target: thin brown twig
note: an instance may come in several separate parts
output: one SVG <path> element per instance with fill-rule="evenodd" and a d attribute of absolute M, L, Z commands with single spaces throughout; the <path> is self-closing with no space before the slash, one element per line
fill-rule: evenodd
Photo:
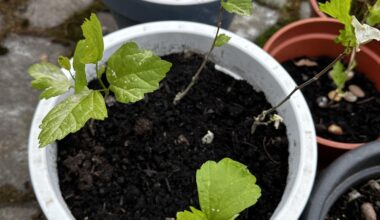
<path fill-rule="evenodd" d="M 312 78 L 309 80 L 300 85 L 295 87 L 285 98 L 276 105 L 273 107 L 267 110 L 263 110 L 257 117 L 254 117 L 254 122 L 252 125 L 251 129 L 251 133 L 253 134 L 258 126 L 263 123 L 264 119 L 265 121 L 266 116 L 274 112 L 288 100 L 289 100 L 294 93 L 299 90 L 302 90 L 303 88 L 316 81 L 331 69 L 337 62 L 341 60 L 345 57 L 345 53 L 342 53 L 337 57 L 327 66 L 321 71 Z"/>
<path fill-rule="evenodd" d="M 181 99 L 185 97 L 190 90 L 195 84 L 199 78 L 200 73 L 201 73 L 205 66 L 212 52 L 215 47 L 215 44 L 222 24 L 222 20 L 223 10 L 224 12 L 222 5 L 220 5 L 217 23 L 217 29 L 216 34 L 213 40 L 213 42 L 208 52 L 204 58 L 202 63 L 195 74 L 192 78 L 192 80 L 188 86 L 183 91 L 178 93 L 175 97 L 173 101 L 174 106 L 175 105 L 178 104 Z"/>

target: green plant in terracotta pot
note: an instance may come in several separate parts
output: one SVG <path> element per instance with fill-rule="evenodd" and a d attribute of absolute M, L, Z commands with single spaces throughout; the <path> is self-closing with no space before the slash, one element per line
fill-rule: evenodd
<path fill-rule="evenodd" d="M 283 63 L 285 67 L 297 82 L 300 90 L 313 81 L 317 82 L 303 91 L 308 100 L 309 106 L 313 113 L 318 133 L 318 142 L 323 150 L 329 149 L 327 154 L 322 154 L 328 157 L 337 153 L 360 146 L 362 143 L 377 139 L 380 131 L 378 120 L 379 104 L 378 104 L 380 84 L 380 78 L 376 67 L 380 65 L 380 57 L 376 55 L 379 44 L 379 31 L 373 27 L 379 21 L 375 19 L 379 12 L 372 7 L 359 22 L 355 16 L 351 16 L 351 1 L 343 0 L 333 0 L 321 5 L 321 9 L 338 20 L 327 18 L 317 18 L 307 19 L 288 25 L 275 34 L 267 43 L 264 48 L 279 61 Z M 326 73 L 330 73 L 330 78 L 325 77 L 318 79 Z"/>

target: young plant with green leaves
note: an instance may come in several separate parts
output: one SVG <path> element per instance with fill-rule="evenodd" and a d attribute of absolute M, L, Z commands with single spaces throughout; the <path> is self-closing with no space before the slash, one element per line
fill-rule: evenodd
<path fill-rule="evenodd" d="M 367 11 L 362 14 L 363 22 L 358 21 L 358 19 L 350 14 L 351 10 L 351 0 L 332 0 L 320 5 L 320 9 L 343 24 L 344 28 L 340 32 L 339 36 L 336 38 L 336 42 L 342 44 L 346 49 L 334 59 L 331 63 L 309 80 L 300 85 L 295 87 L 285 98 L 272 108 L 262 111 L 259 115 L 254 117 L 254 122 L 251 129 L 251 133 L 255 132 L 257 126 L 270 122 L 271 116 L 268 122 L 267 116 L 272 114 L 289 99 L 296 91 L 301 90 L 305 87 L 316 81 L 331 69 L 331 76 L 337 88 L 337 94 L 343 94 L 343 90 L 346 82 L 349 78 L 349 74 L 354 69 L 356 64 L 355 59 L 356 53 L 360 51 L 360 46 L 374 40 L 380 41 L 380 31 L 372 26 L 376 25 L 380 23 L 380 0 L 377 0 L 373 6 L 366 4 Z M 342 61 L 346 56 L 350 56 L 348 67 L 344 68 Z"/>
<path fill-rule="evenodd" d="M 225 34 L 219 34 L 222 23 L 222 17 L 224 10 L 230 13 L 234 13 L 238 15 L 245 16 L 250 16 L 252 13 L 252 0 L 220 0 L 221 2 L 218 15 L 217 24 L 217 28 L 216 33 L 210 48 L 198 69 L 192 78 L 192 79 L 188 86 L 182 91 L 177 94 L 173 100 L 173 104 L 178 104 L 187 94 L 196 83 L 210 56 L 215 47 L 220 47 L 226 44 L 231 38 Z"/>
<path fill-rule="evenodd" d="M 95 14 L 92 14 L 90 19 L 86 19 L 82 26 L 83 34 L 85 39 L 78 41 L 75 51 L 72 65 L 67 57 L 59 57 L 58 62 L 61 67 L 70 73 L 72 80 L 69 80 L 59 67 L 53 64 L 45 62 L 32 65 L 28 71 L 33 80 L 31 85 L 35 88 L 42 91 L 39 99 L 47 99 L 67 93 L 72 89 L 75 90 L 68 97 L 54 107 L 45 117 L 40 126 L 39 143 L 41 147 L 53 142 L 79 130 L 91 119 L 104 120 L 108 115 L 105 102 L 105 98 L 111 90 L 115 95 L 116 101 L 123 103 L 132 103 L 143 99 L 145 93 L 152 92 L 159 88 L 159 83 L 170 69 L 172 64 L 161 59 L 150 51 L 140 49 L 136 43 L 132 42 L 128 42 L 123 45 L 114 53 L 110 57 L 107 64 L 107 68 L 103 65 L 98 66 L 103 57 L 104 49 L 104 45 L 101 25 Z M 86 64 L 95 64 L 96 77 L 103 89 L 96 90 L 88 88 L 88 83 L 86 75 Z M 106 87 L 102 79 L 104 73 L 110 86 Z M 75 77 L 72 70 L 72 68 L 75 72 Z"/>
<path fill-rule="evenodd" d="M 218 162 L 208 161 L 203 164 L 196 174 L 196 180 L 198 192 L 198 195 L 201 211 L 193 207 L 190 207 L 190 211 L 177 212 L 177 220 L 231 220 L 236 219 L 239 215 L 239 213 L 253 205 L 257 202 L 261 195 L 261 188 L 256 183 L 256 177 L 250 173 L 246 166 L 229 158 L 225 158 Z"/>
<path fill-rule="evenodd" d="M 355 58 L 360 46 L 372 40 L 380 40 L 380 33 L 374 26 L 380 23 L 380 0 L 379 0 L 372 6 L 368 1 L 363 1 L 363 6 L 364 10 L 358 10 L 362 13 L 356 16 L 361 17 L 363 25 L 355 16 L 351 16 L 353 0 L 332 0 L 322 4 L 320 4 L 320 10 L 336 19 L 344 25 L 344 29 L 340 31 L 340 33 L 336 40 L 336 42 L 341 44 L 346 47 L 346 51 L 350 56 L 347 68 L 345 68 L 343 63 L 339 61 L 335 64 L 330 74 L 336 87 L 337 96 L 338 95 L 343 97 L 345 95 L 344 88 L 346 83 L 353 75 L 353 71 L 356 66 Z"/>

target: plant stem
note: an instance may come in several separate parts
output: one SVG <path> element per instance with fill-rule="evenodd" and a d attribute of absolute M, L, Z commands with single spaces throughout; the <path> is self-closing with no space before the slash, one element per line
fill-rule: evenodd
<path fill-rule="evenodd" d="M 174 106 L 175 105 L 178 104 L 181 99 L 185 97 L 190 90 L 195 84 L 199 78 L 200 73 L 201 73 L 205 66 L 212 52 L 215 47 L 215 43 L 219 34 L 222 22 L 223 9 L 222 5 L 220 5 L 217 23 L 217 29 L 216 34 L 214 38 L 213 42 L 208 52 L 204 58 L 200 66 L 195 74 L 192 78 L 192 80 L 188 86 L 183 91 L 178 93 L 175 97 L 173 101 Z"/>
<path fill-rule="evenodd" d="M 107 88 L 106 87 L 102 80 L 101 79 L 99 72 L 98 65 L 98 63 L 96 63 L 96 74 L 99 82 L 101 86 L 105 92 L 106 96 L 109 94 L 109 89 Z"/>
<path fill-rule="evenodd" d="M 254 122 L 251 128 L 252 135 L 255 131 L 257 126 L 263 124 L 264 119 L 265 121 L 266 116 L 274 112 L 288 100 L 289 100 L 294 93 L 299 90 L 302 90 L 303 88 L 316 81 L 331 69 L 337 62 L 341 60 L 345 57 L 345 53 L 341 53 L 338 57 L 322 70 L 312 78 L 309 80 L 300 85 L 295 87 L 285 98 L 276 105 L 273 107 L 267 110 L 263 110 L 257 117 L 254 117 Z"/>
<path fill-rule="evenodd" d="M 74 81 L 75 83 L 75 79 L 74 76 L 70 70 L 69 72 L 71 77 Z"/>

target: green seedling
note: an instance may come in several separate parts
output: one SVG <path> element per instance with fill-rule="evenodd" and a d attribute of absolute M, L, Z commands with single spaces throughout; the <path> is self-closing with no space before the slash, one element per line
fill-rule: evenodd
<path fill-rule="evenodd" d="M 253 205 L 257 202 L 261 195 L 261 188 L 256 183 L 256 177 L 250 173 L 246 166 L 229 158 L 225 158 L 218 162 L 208 161 L 203 164 L 196 174 L 196 178 L 198 193 L 198 195 L 201 211 L 193 207 L 190 207 L 190 211 L 177 212 L 177 220 L 231 220 L 236 219 L 239 215 L 239 213 Z"/>
<path fill-rule="evenodd" d="M 104 49 L 104 45 L 101 25 L 95 14 L 92 14 L 90 18 L 83 23 L 82 28 L 85 39 L 78 41 L 75 51 L 72 65 L 67 57 L 59 56 L 58 61 L 59 65 L 70 73 L 72 80 L 68 79 L 61 69 L 53 64 L 45 62 L 32 65 L 28 71 L 33 80 L 31 85 L 42 92 L 39 99 L 47 99 L 67 93 L 72 89 L 75 90 L 68 97 L 58 104 L 45 116 L 40 126 L 39 143 L 41 148 L 57 140 L 60 140 L 70 133 L 74 133 L 84 126 L 89 119 L 104 120 L 108 116 L 105 102 L 105 98 L 111 90 L 115 95 L 117 101 L 123 103 L 132 103 L 143 99 L 144 94 L 155 91 L 159 87 L 159 83 L 170 69 L 172 64 L 161 59 L 150 51 L 140 49 L 136 43 L 132 42 L 128 42 L 123 45 L 114 53 L 109 58 L 106 72 L 104 65 L 98 66 L 103 57 Z M 88 88 L 88 84 L 85 67 L 86 64 L 95 64 L 96 77 L 103 89 L 96 90 Z M 109 85 L 107 88 L 102 80 L 102 74 L 105 74 Z M 72 72 L 72 68 L 75 72 L 75 77 Z"/>
<path fill-rule="evenodd" d="M 345 48 L 345 51 L 338 55 L 331 63 L 309 80 L 300 85 L 295 87 L 285 98 L 272 108 L 262 111 L 258 116 L 254 116 L 254 122 L 251 129 L 251 133 L 255 133 L 257 126 L 268 123 L 268 116 L 272 115 L 275 111 L 287 101 L 296 91 L 301 90 L 305 87 L 316 81 L 331 69 L 333 69 L 331 75 L 336 86 L 338 94 L 342 94 L 346 82 L 349 78 L 348 75 L 356 66 L 355 57 L 356 53 L 360 51 L 360 46 L 374 40 L 380 41 L 380 31 L 372 26 L 377 25 L 380 21 L 380 0 L 377 0 L 373 6 L 367 4 L 366 6 L 368 10 L 364 13 L 364 17 L 363 21 L 369 24 L 359 22 L 356 17 L 350 15 L 351 7 L 351 0 L 332 0 L 320 5 L 321 10 L 341 22 L 344 26 L 336 40 L 337 43 L 341 43 Z M 344 68 L 342 61 L 347 55 L 351 58 L 347 68 Z"/>
<path fill-rule="evenodd" d="M 238 15 L 245 16 L 250 16 L 252 13 L 252 0 L 221 0 L 220 5 L 218 16 L 216 33 L 210 48 L 206 55 L 205 55 L 203 60 L 200 66 L 192 78 L 192 80 L 187 87 L 176 95 L 173 101 L 173 104 L 178 104 L 188 93 L 191 89 L 196 83 L 210 56 L 215 47 L 220 47 L 226 44 L 231 38 L 225 34 L 219 34 L 222 23 L 222 17 L 224 10 L 230 13 L 234 13 Z"/>
<path fill-rule="evenodd" d="M 320 4 L 320 10 L 336 19 L 344 25 L 344 29 L 341 30 L 339 35 L 336 40 L 337 43 L 341 43 L 346 48 L 346 52 L 351 55 L 346 69 L 342 62 L 338 61 L 334 66 L 330 75 L 336 87 L 336 91 L 340 96 L 344 96 L 344 88 L 347 81 L 352 77 L 353 71 L 356 65 L 355 57 L 357 52 L 360 50 L 360 46 L 372 40 L 380 40 L 380 33 L 374 26 L 380 23 L 380 1 L 378 1 L 372 6 L 365 2 L 367 10 L 364 11 L 363 20 L 363 24 L 360 23 L 356 17 L 351 15 L 352 0 L 332 0 L 322 4 Z"/>

